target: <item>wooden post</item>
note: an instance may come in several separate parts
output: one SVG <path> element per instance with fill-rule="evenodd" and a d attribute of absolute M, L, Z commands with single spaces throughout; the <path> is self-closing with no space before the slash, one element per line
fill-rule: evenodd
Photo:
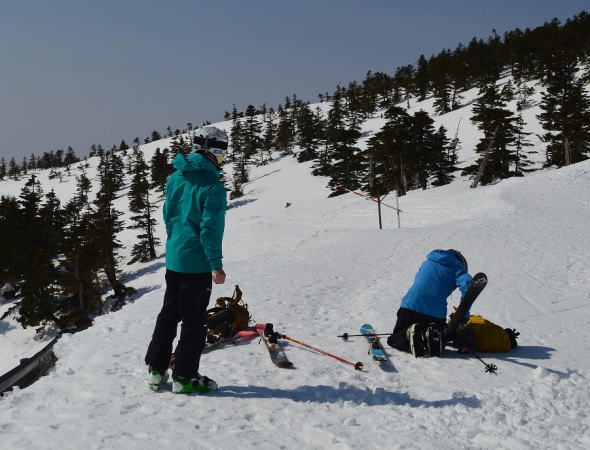
<path fill-rule="evenodd" d="M 372 188 L 373 186 L 373 163 L 372 156 L 370 156 L 369 159 L 369 187 Z M 378 195 L 377 197 L 378 215 L 379 225 L 379 229 L 382 229 L 382 225 L 381 206 L 381 199 Z"/>
<path fill-rule="evenodd" d="M 564 153 L 565 159 L 564 157 L 565 163 L 565 165 L 570 165 L 570 149 L 569 142 L 566 136 L 564 134 L 563 137 Z"/>

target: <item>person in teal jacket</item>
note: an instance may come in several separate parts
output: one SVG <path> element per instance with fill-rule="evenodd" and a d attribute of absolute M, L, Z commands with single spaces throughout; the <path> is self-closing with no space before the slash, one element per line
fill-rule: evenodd
<path fill-rule="evenodd" d="M 448 250 L 437 249 L 430 252 L 416 274 L 414 283 L 402 299 L 397 315 L 397 320 L 392 333 L 387 342 L 391 346 L 400 350 L 410 352 L 415 356 L 439 356 L 444 346 L 442 335 L 446 324 L 447 298 L 457 287 L 464 296 L 470 285 L 472 277 L 468 272 L 468 266 L 465 257 L 457 250 L 452 249 Z"/>
<path fill-rule="evenodd" d="M 181 332 L 174 354 L 174 362 L 172 368 L 172 392 L 177 393 L 205 393 L 217 388 L 217 384 L 209 378 L 199 374 L 200 357 L 205 344 L 207 332 L 207 308 L 210 299 L 212 282 L 219 284 L 224 283 L 226 275 L 223 269 L 222 244 L 225 223 L 226 199 L 226 190 L 220 179 L 220 165 L 227 148 L 227 140 L 211 138 L 211 126 L 198 130 L 193 143 L 193 153 L 188 155 L 178 154 L 173 161 L 173 166 L 176 170 L 167 180 L 165 192 L 166 197 L 163 211 L 167 234 L 166 249 L 166 289 L 162 308 L 158 316 L 153 334 L 145 359 L 149 367 L 149 387 L 156 390 L 168 380 L 167 370 L 171 359 L 173 343 L 177 333 L 177 326 L 181 321 Z M 202 129 L 205 137 L 197 133 Z"/>

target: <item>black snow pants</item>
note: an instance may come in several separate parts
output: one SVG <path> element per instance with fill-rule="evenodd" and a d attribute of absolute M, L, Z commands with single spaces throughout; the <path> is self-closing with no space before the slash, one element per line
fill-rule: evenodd
<path fill-rule="evenodd" d="M 442 333 L 444 331 L 446 324 L 446 320 L 443 318 L 438 318 L 430 316 L 405 308 L 399 308 L 397 315 L 397 320 L 393 330 L 392 335 L 388 337 L 387 342 L 390 346 L 399 350 L 407 352 L 411 352 L 410 345 L 406 335 L 406 331 L 412 324 L 417 323 L 423 325 L 425 329 L 432 323 L 435 323 Z"/>
<path fill-rule="evenodd" d="M 145 362 L 154 369 L 161 371 L 167 370 L 171 357 L 173 343 L 177 333 L 178 322 L 182 322 L 179 341 L 174 352 L 175 358 L 173 369 L 173 377 L 179 376 L 183 377 L 194 378 L 198 373 L 201 354 L 204 347 L 207 334 L 207 307 L 211 296 L 212 278 L 210 272 L 193 274 L 175 272 L 167 269 L 166 274 L 166 289 L 162 308 L 158 316 L 152 338 L 145 357 Z"/>

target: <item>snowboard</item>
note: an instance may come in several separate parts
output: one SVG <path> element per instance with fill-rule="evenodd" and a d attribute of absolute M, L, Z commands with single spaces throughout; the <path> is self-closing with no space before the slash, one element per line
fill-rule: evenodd
<path fill-rule="evenodd" d="M 365 322 L 360 329 L 360 333 L 364 336 L 368 343 L 369 347 L 369 353 L 374 360 L 380 361 L 384 361 L 387 359 L 379 337 L 380 336 L 375 336 L 376 332 L 373 326 Z"/>
<path fill-rule="evenodd" d="M 447 341 L 451 339 L 458 328 L 465 321 L 465 317 L 476 299 L 486 286 L 488 280 L 485 274 L 480 272 L 474 275 L 467 292 L 466 292 L 459 305 L 446 327 L 444 334 L 444 340 Z"/>
<path fill-rule="evenodd" d="M 271 360 L 277 367 L 284 368 L 293 368 L 293 362 L 289 361 L 283 349 L 279 345 L 276 334 L 273 329 L 273 325 L 270 323 L 265 324 L 256 324 L 256 328 L 259 335 L 264 342 L 269 354 Z"/>
<path fill-rule="evenodd" d="M 367 323 L 366 323 L 361 326 L 360 331 L 367 341 L 369 348 L 368 353 L 372 356 L 372 360 L 376 361 L 381 369 L 388 372 L 395 372 L 396 370 L 392 362 L 385 352 L 381 341 L 380 336 L 375 336 L 376 332 L 373 326 Z"/>

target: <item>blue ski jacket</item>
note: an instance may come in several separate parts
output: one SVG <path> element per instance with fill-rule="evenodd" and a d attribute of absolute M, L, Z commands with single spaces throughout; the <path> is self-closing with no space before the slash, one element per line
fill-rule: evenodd
<path fill-rule="evenodd" d="M 173 167 L 177 170 L 168 178 L 165 191 L 166 197 L 163 212 L 167 235 L 166 250 L 166 268 L 174 271 L 184 273 L 203 273 L 222 268 L 222 242 L 224 230 L 227 201 L 225 188 L 220 179 L 220 172 L 214 164 L 203 155 L 196 153 L 192 153 L 186 156 L 179 154 L 173 159 Z"/>
<path fill-rule="evenodd" d="M 472 277 L 466 270 L 461 262 L 452 251 L 438 249 L 429 253 L 426 260 L 418 270 L 413 284 L 402 299 L 400 306 L 426 315 L 438 318 L 446 318 L 447 308 L 447 297 L 458 287 L 463 297 L 468 290 Z"/>

